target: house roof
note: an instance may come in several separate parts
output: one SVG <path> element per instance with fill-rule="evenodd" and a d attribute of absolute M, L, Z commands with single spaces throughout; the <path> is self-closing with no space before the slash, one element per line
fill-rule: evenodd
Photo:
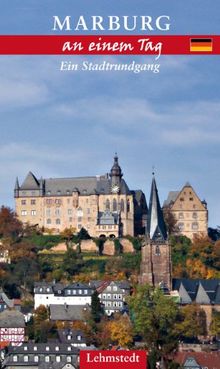
<path fill-rule="evenodd" d="M 25 326 L 25 324 L 24 315 L 20 312 L 16 310 L 6 310 L 1 313 L 0 314 L 0 327 L 3 328 L 24 328 Z"/>
<path fill-rule="evenodd" d="M 199 304 L 220 304 L 220 279 L 208 279 L 206 280 L 202 279 L 173 279 L 173 290 L 178 290 L 183 304 L 184 303 L 188 303 L 187 298 L 186 292 L 191 300 Z"/>
<path fill-rule="evenodd" d="M 163 206 L 164 207 L 169 205 L 174 202 L 175 202 L 176 198 L 177 199 L 179 192 L 180 191 L 170 191 L 168 194 L 168 198 L 164 201 Z"/>
<path fill-rule="evenodd" d="M 14 302 L 15 300 L 14 301 L 9 299 L 5 293 L 4 293 L 2 289 L 0 289 L 0 301 L 1 301 L 6 304 L 8 308 L 12 308 L 14 306 Z"/>
<path fill-rule="evenodd" d="M 219 368 L 220 358 L 220 352 L 178 352 L 175 356 L 174 360 L 180 364 L 180 365 L 184 365 L 188 358 L 194 358 L 199 365 L 203 368 L 212 369 L 217 369 Z M 185 367 L 189 369 L 189 366 Z"/>
<path fill-rule="evenodd" d="M 63 321 L 65 321 L 84 320 L 85 318 L 84 316 L 86 311 L 89 311 L 90 309 L 88 305 L 69 305 L 65 304 L 63 305 L 59 305 L 55 304 L 57 305 L 50 305 L 50 319 L 54 321 L 58 320 Z"/>

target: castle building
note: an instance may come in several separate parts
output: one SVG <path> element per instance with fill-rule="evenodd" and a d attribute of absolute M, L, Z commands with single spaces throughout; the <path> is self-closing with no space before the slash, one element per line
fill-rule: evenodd
<path fill-rule="evenodd" d="M 73 227 L 78 232 L 81 228 L 85 228 L 91 236 L 96 237 L 104 236 L 111 237 L 117 237 L 127 235 L 132 236 L 143 233 L 146 221 L 147 210 L 147 206 L 144 193 L 140 190 L 134 191 L 130 190 L 123 177 L 121 167 L 119 166 L 117 153 L 115 155 L 113 165 L 109 174 L 91 177 L 59 178 L 38 179 L 30 171 L 20 187 L 18 179 L 16 181 L 14 192 L 16 207 L 16 212 L 19 218 L 24 224 L 27 223 L 58 233 L 67 228 Z"/>
<path fill-rule="evenodd" d="M 194 235 L 207 236 L 208 232 L 208 215 L 207 204 L 205 200 L 201 201 L 194 190 L 191 185 L 187 182 L 181 191 L 173 191 L 169 192 L 168 197 L 163 206 L 164 211 L 168 210 L 174 217 L 176 221 L 177 230 L 179 234 L 185 235 L 193 241 Z"/>
<path fill-rule="evenodd" d="M 141 261 L 139 282 L 143 284 L 147 283 L 154 286 L 159 286 L 162 288 L 172 290 L 171 281 L 171 248 L 168 241 L 167 237 L 167 233 L 166 226 L 164 221 L 163 214 L 160 204 L 156 182 L 153 175 L 151 190 L 148 215 L 145 241 L 142 248 L 142 257 Z"/>

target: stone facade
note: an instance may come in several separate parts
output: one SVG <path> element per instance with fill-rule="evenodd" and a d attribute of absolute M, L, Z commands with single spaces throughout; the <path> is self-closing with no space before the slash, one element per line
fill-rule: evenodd
<path fill-rule="evenodd" d="M 142 259 L 140 273 L 140 282 L 143 284 L 147 283 L 154 286 L 161 286 L 165 285 L 170 291 L 172 287 L 171 282 L 171 250 L 170 246 L 168 242 L 160 243 L 153 243 L 149 241 L 146 241 L 142 248 Z"/>
<path fill-rule="evenodd" d="M 208 215 L 207 204 L 205 201 L 201 201 L 192 187 L 188 182 L 180 192 L 175 191 L 169 192 L 168 198 L 165 202 L 163 208 L 165 212 L 168 209 L 175 218 L 177 223 L 176 224 L 179 233 L 186 236 L 192 240 L 195 235 L 203 236 L 207 236 L 208 228 Z"/>
<path fill-rule="evenodd" d="M 110 173 L 102 176 L 88 177 L 37 179 L 30 171 L 21 186 L 20 186 L 17 178 L 14 192 L 16 207 L 16 212 L 19 218 L 22 222 L 37 226 L 53 233 L 58 233 L 65 229 L 72 227 L 77 233 L 81 228 L 85 228 L 91 236 L 96 237 L 106 236 L 107 237 L 117 237 L 125 235 L 129 235 L 133 236 L 144 231 L 145 224 L 146 220 L 147 208 L 145 197 L 142 191 L 131 191 L 122 177 L 123 175 L 120 167 L 118 163 L 118 157 L 115 156 L 113 166 Z"/>
<path fill-rule="evenodd" d="M 171 248 L 169 243 L 167 239 L 167 232 L 160 204 L 156 182 L 153 175 L 150 198 L 145 241 L 143 242 L 142 249 L 139 282 L 143 284 L 147 283 L 154 286 L 159 286 L 165 290 L 172 290 L 171 279 L 172 266 L 171 259 Z"/>

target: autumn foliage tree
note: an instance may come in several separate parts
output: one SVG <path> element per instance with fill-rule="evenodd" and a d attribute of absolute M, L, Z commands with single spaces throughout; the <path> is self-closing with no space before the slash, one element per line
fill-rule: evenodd
<path fill-rule="evenodd" d="M 3 238 L 15 238 L 21 233 L 23 228 L 21 223 L 18 219 L 14 211 L 8 207 L 2 206 L 0 209 L 0 237 Z"/>
<path fill-rule="evenodd" d="M 127 315 L 123 315 L 119 314 L 114 317 L 114 319 L 109 322 L 110 337 L 114 344 L 118 345 L 124 348 L 126 348 L 130 346 L 133 340 L 133 328 L 130 319 Z"/>

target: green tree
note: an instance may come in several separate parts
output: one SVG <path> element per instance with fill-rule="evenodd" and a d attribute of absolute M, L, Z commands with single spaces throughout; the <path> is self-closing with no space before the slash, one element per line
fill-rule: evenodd
<path fill-rule="evenodd" d="M 212 319 L 210 327 L 211 334 L 215 336 L 220 336 L 220 312 L 215 310 L 213 310 L 212 313 Z"/>
<path fill-rule="evenodd" d="M 135 288 L 133 295 L 128 300 L 129 308 L 131 313 L 131 317 L 134 324 L 135 332 L 142 336 L 148 347 L 154 360 L 150 361 L 153 369 L 155 366 L 155 361 L 162 359 L 166 360 L 168 354 L 172 352 L 178 346 L 178 337 L 175 330 L 175 324 L 178 313 L 178 308 L 174 301 L 169 297 L 164 295 L 160 289 L 154 289 L 147 285 L 140 285 Z"/>
<path fill-rule="evenodd" d="M 101 305 L 100 300 L 98 296 L 98 292 L 95 290 L 92 296 L 91 303 L 91 316 L 93 320 L 95 323 L 100 322 L 101 317 L 103 314 L 103 309 Z"/>
<path fill-rule="evenodd" d="M 69 248 L 64 255 L 63 260 L 62 266 L 62 270 L 66 272 L 71 276 L 77 274 L 75 273 L 79 273 L 81 269 L 84 265 L 84 262 L 82 256 L 78 253 L 72 249 Z"/>
<path fill-rule="evenodd" d="M 178 318 L 179 320 L 176 325 L 176 329 L 177 333 L 182 339 L 187 338 L 195 338 L 201 335 L 205 336 L 206 334 L 207 336 L 206 321 L 206 316 L 204 310 L 203 310 L 196 304 L 190 304 L 192 305 L 187 305 L 181 308 L 180 313 Z"/>

